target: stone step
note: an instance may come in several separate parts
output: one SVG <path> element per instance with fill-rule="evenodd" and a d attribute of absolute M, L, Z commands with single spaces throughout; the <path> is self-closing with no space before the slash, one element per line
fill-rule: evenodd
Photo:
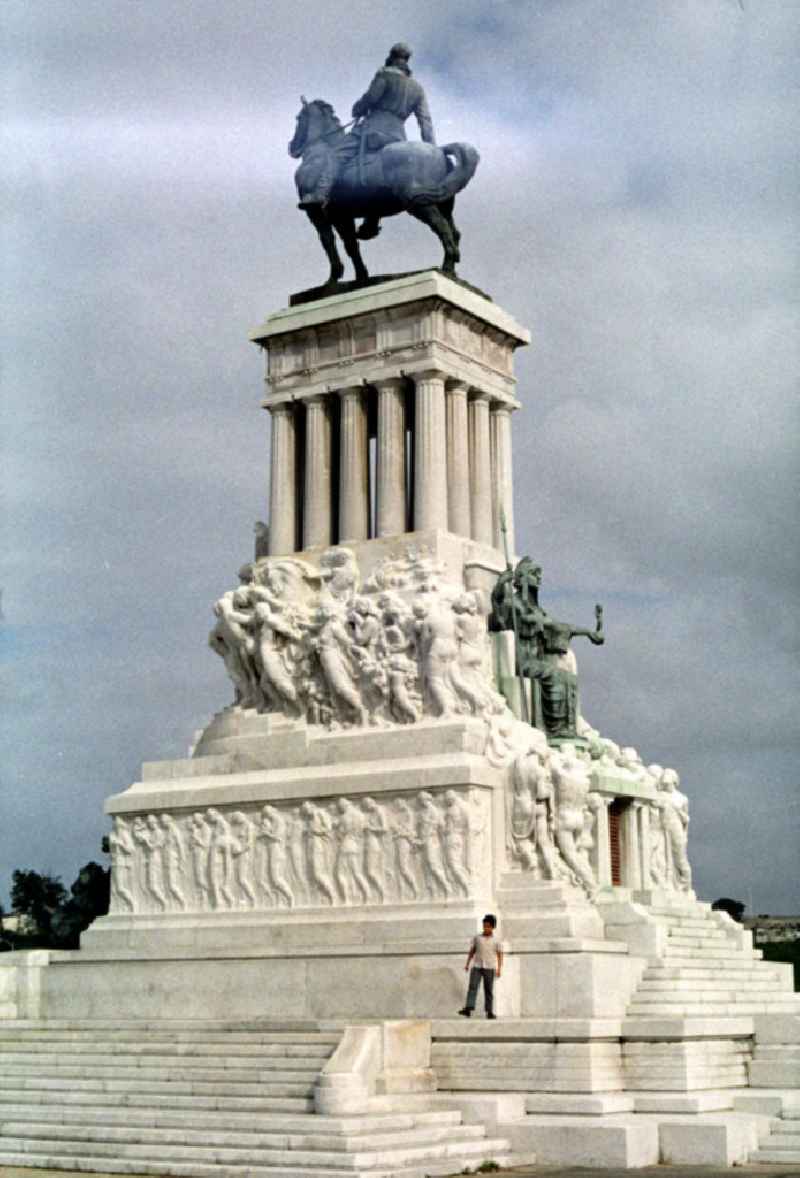
<path fill-rule="evenodd" d="M 41 1104 L 5 1104 L 1 1105 L 4 1120 L 20 1122 L 42 1122 L 89 1127 L 110 1126 L 195 1130 L 240 1128 L 249 1132 L 256 1123 L 260 1131 L 281 1135 L 319 1136 L 331 1139 L 361 1134 L 367 1130 L 374 1133 L 401 1132 L 425 1125 L 434 1129 L 458 1127 L 461 1123 L 461 1113 L 456 1110 L 441 1110 L 396 1114 L 387 1113 L 337 1117 L 315 1114 L 261 1113 L 255 1123 L 252 1112 L 175 1109 L 162 1107 L 161 1102 L 155 1107 L 142 1108 L 89 1105 L 70 1106 Z"/>
<path fill-rule="evenodd" d="M 695 1017 L 731 1017 L 754 1014 L 777 1013 L 791 1013 L 795 1008 L 787 1003 L 777 1001 L 756 1003 L 749 1002 L 716 1004 L 712 1002 L 706 1003 L 693 1003 L 677 1000 L 673 1003 L 665 1002 L 649 1004 L 633 1000 L 626 1013 L 627 1018 L 645 1017 L 651 1018 L 657 1015 Z"/>
<path fill-rule="evenodd" d="M 756 963 L 749 962 L 740 964 L 721 967 L 685 964 L 679 965 L 656 965 L 648 966 L 643 975 L 643 980 L 672 979 L 700 980 L 709 979 L 717 979 L 727 981 L 768 978 L 774 980 L 781 980 L 778 973 Z"/>
<path fill-rule="evenodd" d="M 76 1052 L 70 1050 L 56 1052 L 0 1051 L 0 1057 L 4 1064 L 24 1064 L 31 1067 L 47 1068 L 65 1064 L 89 1067 L 104 1066 L 123 1068 L 156 1067 L 179 1067 L 189 1069 L 200 1069 L 208 1067 L 219 1069 L 282 1071 L 320 1071 L 327 1057 L 288 1056 L 284 1054 L 265 1056 L 259 1054 L 237 1055 L 216 1054 L 209 1056 L 196 1053 L 189 1054 L 175 1053 L 121 1053 L 109 1056 L 101 1052 L 92 1051 Z"/>
<path fill-rule="evenodd" d="M 147 1024 L 137 1025 L 114 1032 L 114 1028 L 95 1028 L 91 1026 L 67 1028 L 52 1027 L 47 1024 L 38 1029 L 27 1028 L 16 1021 L 5 1026 L 0 1023 L 0 1045 L 10 1040 L 23 1040 L 32 1043 L 75 1041 L 100 1044 L 127 1043 L 142 1045 L 159 1044 L 191 1044 L 250 1045 L 254 1047 L 271 1045 L 296 1047 L 306 1045 L 335 1047 L 341 1041 L 341 1031 L 314 1032 L 244 1031 L 235 1032 L 169 1029 L 162 1024 L 157 1028 L 148 1029 Z"/>
<path fill-rule="evenodd" d="M 716 1001 L 737 1003 L 740 999 L 744 1001 L 770 1001 L 774 995 L 786 993 L 776 985 L 772 987 L 756 986 L 745 987 L 741 986 L 719 987 L 707 984 L 700 986 L 683 983 L 643 982 L 637 987 L 634 1000 L 638 1003 L 669 1001 L 664 995 L 675 995 L 674 1001 L 682 1001 L 684 995 L 690 996 L 689 1001 L 711 1003 Z"/>
<path fill-rule="evenodd" d="M 180 1164 L 195 1163 L 253 1168 L 258 1166 L 309 1168 L 327 1171 L 333 1167 L 347 1172 L 408 1165 L 456 1158 L 462 1164 L 469 1159 L 481 1161 L 509 1152 L 509 1144 L 505 1139 L 487 1138 L 477 1140 L 435 1141 L 417 1145 L 401 1145 L 388 1149 L 362 1149 L 344 1154 L 334 1151 L 225 1146 L 203 1146 L 181 1143 L 169 1145 L 161 1143 L 143 1144 L 112 1141 L 67 1141 L 56 1138 L 40 1138 L 31 1142 L 27 1138 L 2 1135 L 0 1139 L 0 1148 L 5 1152 L 27 1155 L 40 1154 L 62 1158 L 92 1159 L 94 1164 L 87 1169 L 98 1169 L 97 1162 L 107 1159 L 137 1162 L 142 1161 L 161 1164 L 176 1162 Z"/>
<path fill-rule="evenodd" d="M 800 1148 L 792 1150 L 780 1150 L 765 1145 L 750 1155 L 749 1162 L 756 1164 L 779 1164 L 800 1166 Z M 792 1174 L 786 1178 L 796 1178 Z"/>
<path fill-rule="evenodd" d="M 748 963 L 762 959 L 760 950 L 739 950 L 727 943 L 716 945 L 705 944 L 696 946 L 681 945 L 668 939 L 664 951 L 665 958 L 679 958 L 693 961 L 698 964 L 704 960 L 721 960 L 728 959 L 732 962 L 739 963 Z"/>
<path fill-rule="evenodd" d="M 273 1112 L 298 1113 L 313 1111 L 314 1103 L 312 1097 L 246 1096 L 176 1094 L 174 1086 L 167 1085 L 165 1091 L 158 1095 L 158 1105 L 163 1108 L 196 1110 L 201 1109 L 240 1111 L 252 1113 Z M 0 1113 L 7 1104 L 45 1104 L 55 1100 L 63 1104 L 150 1108 L 155 1101 L 152 1091 L 139 1092 L 102 1090 L 44 1089 L 37 1090 L 21 1086 L 14 1088 L 0 1086 Z"/>
<path fill-rule="evenodd" d="M 79 1062 L 61 1062 L 48 1065 L 8 1062 L 1 1056 L 5 1078 L 56 1080 L 62 1079 L 83 1080 L 154 1081 L 158 1083 L 214 1083 L 217 1089 L 235 1094 L 245 1090 L 240 1086 L 265 1085 L 278 1095 L 303 1095 L 313 1090 L 313 1085 L 320 1071 L 319 1066 L 295 1070 L 259 1069 L 255 1067 L 240 1069 L 225 1066 L 185 1067 L 173 1063 L 163 1066 L 151 1066 L 147 1064 L 123 1066 L 117 1064 L 89 1065 Z"/>
<path fill-rule="evenodd" d="M 335 1044 L 251 1043 L 173 1043 L 166 1040 L 157 1042 L 84 1040 L 77 1038 L 45 1040 L 7 1039 L 0 1041 L 0 1053 L 4 1059 L 15 1053 L 23 1053 L 28 1056 L 39 1056 L 94 1055 L 118 1058 L 129 1056 L 174 1056 L 182 1059 L 219 1057 L 242 1060 L 252 1057 L 259 1059 L 280 1059 L 299 1058 L 324 1062 L 333 1052 Z"/>
<path fill-rule="evenodd" d="M 203 1127 L 192 1130 L 176 1127 L 61 1125 L 46 1121 L 4 1121 L 0 1134 L 0 1142 L 7 1138 L 24 1138 L 31 1141 L 45 1139 L 52 1141 L 171 1145 L 185 1145 L 203 1147 L 256 1147 L 260 1149 L 299 1150 L 340 1153 L 344 1152 L 395 1148 L 453 1141 L 478 1141 L 487 1138 L 483 1125 L 428 1125 L 378 1132 L 371 1129 L 368 1116 L 360 1131 L 352 1134 L 294 1133 L 264 1130 L 251 1126 L 248 1130 L 240 1127 L 235 1130 Z"/>
<path fill-rule="evenodd" d="M 355 1178 L 353 1169 L 288 1166 L 248 1166 L 244 1168 L 204 1163 L 162 1163 L 143 1160 L 103 1158 L 102 1171 L 110 1174 L 151 1175 L 155 1178 L 219 1178 L 274 1178 L 350 1178 Z M 0 1166 L 45 1168 L 87 1172 L 98 1169 L 93 1159 L 77 1156 L 61 1157 L 44 1153 L 0 1153 Z M 430 1160 L 423 1164 L 412 1164 L 408 1166 L 370 1169 L 361 1172 L 371 1178 L 431 1178 L 449 1175 L 464 1169 L 456 1155 L 444 1160 Z M 502 1153 L 481 1161 L 494 1161 L 502 1168 L 534 1160 L 532 1155 Z M 469 1162 L 470 1168 L 479 1164 L 473 1157 Z"/>
<path fill-rule="evenodd" d="M 204 1095 L 247 1096 L 304 1097 L 313 1093 L 313 1083 L 306 1081 L 298 1083 L 259 1081 L 250 1082 L 206 1080 L 193 1078 L 181 1081 L 149 1079 L 143 1077 L 139 1079 L 96 1079 L 65 1076 L 5 1076 L 0 1076 L 0 1090 L 50 1091 L 67 1089 L 72 1092 L 78 1091 L 159 1095 Z"/>

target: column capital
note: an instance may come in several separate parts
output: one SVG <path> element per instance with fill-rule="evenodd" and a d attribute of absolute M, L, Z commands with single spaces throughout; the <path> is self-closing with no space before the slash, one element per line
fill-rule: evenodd
<path fill-rule="evenodd" d="M 490 410 L 492 414 L 503 415 L 501 414 L 506 414 L 510 417 L 515 410 L 516 406 L 504 401 L 495 400 L 491 400 Z"/>
<path fill-rule="evenodd" d="M 322 393 L 316 393 L 309 396 L 302 398 L 303 404 L 307 405 L 322 405 L 327 399 L 330 394 Z"/>
<path fill-rule="evenodd" d="M 443 369 L 431 368 L 407 374 L 414 380 L 415 384 L 420 382 L 438 380 L 445 384 L 448 378 L 447 374 Z"/>
<path fill-rule="evenodd" d="M 406 378 L 399 374 L 377 378 L 368 383 L 379 392 L 384 389 L 395 390 L 404 389 L 406 384 Z"/>
<path fill-rule="evenodd" d="M 470 386 L 468 382 L 460 379 L 448 379 L 446 383 L 446 394 L 453 396 L 466 396 L 468 394 Z"/>
<path fill-rule="evenodd" d="M 295 403 L 294 401 L 284 401 L 276 404 L 267 406 L 268 410 L 272 416 L 279 416 L 282 414 L 289 414 L 293 411 Z"/>
<path fill-rule="evenodd" d="M 363 394 L 365 387 L 364 383 L 356 384 L 342 386 L 336 389 L 335 393 L 342 398 L 354 398 Z"/>
<path fill-rule="evenodd" d="M 489 393 L 481 389 L 471 386 L 470 402 L 491 404 L 492 399 Z"/>

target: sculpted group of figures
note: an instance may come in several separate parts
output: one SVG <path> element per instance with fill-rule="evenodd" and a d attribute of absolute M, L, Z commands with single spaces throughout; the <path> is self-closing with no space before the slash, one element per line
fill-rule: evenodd
<path fill-rule="evenodd" d="M 240 571 L 241 586 L 224 594 L 213 607 L 217 620 L 209 638 L 210 646 L 222 657 L 235 689 L 235 702 L 242 707 L 280 713 L 330 728 L 413 723 L 423 717 L 505 711 L 505 703 L 492 686 L 486 619 L 478 593 L 460 591 L 443 580 L 441 567 L 427 555 L 411 548 L 400 558 L 386 558 L 363 585 L 352 551 L 338 546 L 323 553 L 319 569 L 299 559 L 274 557 L 257 561 Z"/>
<path fill-rule="evenodd" d="M 435 795 L 427 791 L 388 800 L 339 798 L 325 804 L 309 801 L 296 805 L 264 805 L 259 811 L 209 809 L 179 818 L 166 813 L 115 819 L 109 841 L 112 859 L 112 912 L 189 912 L 396 903 L 464 898 L 473 894 L 475 881 L 483 874 L 488 843 L 488 803 L 481 790 L 450 790 Z"/>
<path fill-rule="evenodd" d="M 678 773 L 655 764 L 645 767 L 635 748 L 622 749 L 588 729 L 591 739 L 586 749 L 566 742 L 557 750 L 538 740 L 514 757 L 507 809 L 507 849 L 513 864 L 519 869 L 532 872 L 534 878 L 559 879 L 581 886 L 591 899 L 604 881 L 599 879 L 595 851 L 599 811 L 613 800 L 613 794 L 601 793 L 596 787 L 602 776 L 613 776 L 616 782 L 627 778 L 644 786 L 649 796 L 642 797 L 640 804 L 648 809 L 647 846 L 640 849 L 640 859 L 649 877 L 640 882 L 644 888 L 658 887 L 687 892 L 691 887 L 691 870 L 687 856 L 688 800 L 679 790 Z"/>

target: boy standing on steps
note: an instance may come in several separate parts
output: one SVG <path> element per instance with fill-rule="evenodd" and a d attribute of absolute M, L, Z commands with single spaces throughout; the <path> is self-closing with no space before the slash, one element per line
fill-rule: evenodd
<path fill-rule="evenodd" d="M 458 1013 L 463 1016 L 470 1017 L 475 1007 L 479 985 L 483 981 L 486 1016 L 489 1020 L 496 1018 L 493 1009 L 493 992 L 495 977 L 500 978 L 503 960 L 502 947 L 495 936 L 496 918 L 493 914 L 486 914 L 483 919 L 483 934 L 473 937 L 464 969 L 470 972 L 470 976 L 466 1004 Z"/>

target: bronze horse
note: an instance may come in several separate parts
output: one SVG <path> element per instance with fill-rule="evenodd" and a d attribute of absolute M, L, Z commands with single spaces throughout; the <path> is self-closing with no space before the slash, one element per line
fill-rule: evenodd
<path fill-rule="evenodd" d="M 467 143 L 451 143 L 441 147 L 417 141 L 394 142 L 369 155 L 359 151 L 357 139 L 347 136 L 332 106 L 323 100 L 304 101 L 288 153 L 302 161 L 294 176 L 302 207 L 316 229 L 331 266 L 329 284 L 337 284 L 345 272 L 335 241 L 338 234 L 353 265 L 357 281 L 366 280 L 368 273 L 361 256 L 355 221 L 363 217 L 387 217 L 405 211 L 429 226 L 439 238 L 444 249 L 443 272 L 453 275 L 459 258 L 459 234 L 452 217 L 455 196 L 473 177 L 480 157 L 476 149 Z M 326 202 L 302 203 L 319 188 L 320 178 L 327 175 L 334 179 Z"/>

